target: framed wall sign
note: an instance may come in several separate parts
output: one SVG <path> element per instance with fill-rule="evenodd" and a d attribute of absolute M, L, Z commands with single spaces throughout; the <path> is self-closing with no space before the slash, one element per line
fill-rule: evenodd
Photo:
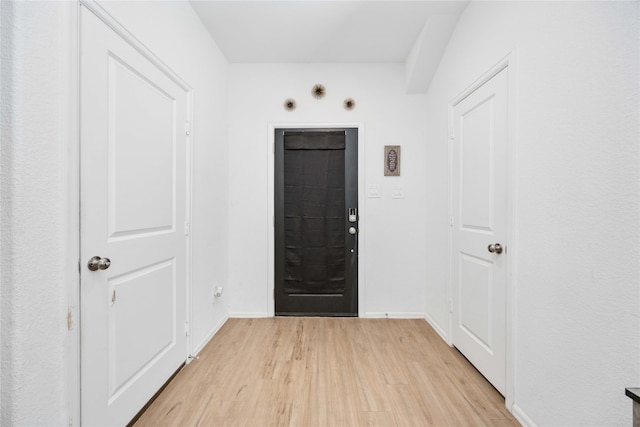
<path fill-rule="evenodd" d="M 400 164 L 401 158 L 400 156 L 401 146 L 397 145 L 388 145 L 384 147 L 385 154 L 384 159 L 384 176 L 400 176 Z"/>

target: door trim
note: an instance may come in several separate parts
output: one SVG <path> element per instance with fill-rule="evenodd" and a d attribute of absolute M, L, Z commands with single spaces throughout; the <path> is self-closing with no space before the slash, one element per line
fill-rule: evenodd
<path fill-rule="evenodd" d="M 507 238 L 509 253 L 506 262 L 506 275 L 507 279 L 505 317 L 506 325 L 506 382 L 505 405 L 511 412 L 514 402 L 515 390 L 514 361 L 516 337 L 514 332 L 516 323 L 516 297 L 517 285 L 516 281 L 517 255 L 517 237 L 516 233 L 517 213 L 517 146 L 516 131 L 517 127 L 516 108 L 516 51 L 514 49 L 448 103 L 448 122 L 449 136 L 454 124 L 454 108 L 478 88 L 502 71 L 506 69 L 508 74 L 508 88 L 507 103 L 508 118 L 507 139 Z M 453 309 L 452 305 L 453 291 L 452 270 L 453 266 L 451 252 L 452 248 L 453 230 L 450 225 L 449 232 L 448 263 L 447 278 L 448 286 L 447 293 L 448 313 L 447 343 L 452 347 Z M 453 191 L 452 184 L 453 162 L 453 151 L 448 138 L 448 203 L 448 211 L 450 219 L 454 214 L 453 209 Z"/>
<path fill-rule="evenodd" d="M 81 407 L 80 322 L 80 265 L 80 230 L 80 38 L 80 11 L 81 3 L 70 3 L 70 22 L 72 26 L 69 36 L 69 50 L 70 54 L 68 84 L 68 95 L 67 104 L 69 111 L 69 126 L 67 130 L 69 139 L 67 188 L 65 192 L 68 196 L 67 233 L 69 237 L 67 241 L 67 249 L 69 265 L 67 296 L 67 323 L 69 339 L 67 345 L 67 386 L 69 426 L 79 426 L 81 418 Z"/>
<path fill-rule="evenodd" d="M 268 123 L 267 129 L 268 153 L 267 183 L 268 213 L 267 217 L 268 241 L 267 253 L 268 257 L 268 270 L 266 310 L 268 317 L 275 317 L 275 301 L 274 297 L 275 287 L 275 229 L 274 225 L 275 211 L 275 130 L 279 128 L 294 129 L 356 128 L 358 132 L 358 202 L 360 214 L 358 224 L 359 224 L 358 245 L 359 250 L 358 259 L 358 316 L 362 317 L 366 312 L 365 302 L 366 282 L 364 271 L 366 240 L 366 215 L 361 214 L 366 211 L 365 184 L 365 164 L 364 123 L 284 123 Z"/>
<path fill-rule="evenodd" d="M 69 108 L 71 115 L 69 134 L 70 143 L 69 180 L 69 204 L 77 208 L 69 210 L 68 224 L 69 245 L 68 249 L 74 260 L 70 276 L 68 292 L 68 309 L 67 320 L 69 333 L 67 386 L 68 394 L 69 425 L 81 426 L 82 391 L 81 386 L 81 312 L 80 308 L 81 286 L 81 278 L 80 269 L 83 264 L 80 258 L 81 250 L 81 202 L 80 198 L 81 184 L 81 171 L 80 156 L 81 148 L 80 131 L 81 115 L 80 90 L 81 44 L 82 40 L 80 10 L 85 7 L 172 80 L 187 93 L 187 109 L 186 116 L 190 125 L 190 135 L 187 136 L 186 159 L 185 219 L 190 224 L 189 230 L 193 229 L 192 211 L 193 165 L 193 144 L 195 132 L 194 117 L 194 89 L 94 0 L 80 0 L 72 6 L 71 19 L 73 29 L 70 36 L 69 47 L 71 54 L 69 84 Z M 192 239 L 190 231 L 186 238 L 186 319 L 192 326 Z M 186 336 L 185 364 L 190 363 L 192 341 L 190 333 Z"/>

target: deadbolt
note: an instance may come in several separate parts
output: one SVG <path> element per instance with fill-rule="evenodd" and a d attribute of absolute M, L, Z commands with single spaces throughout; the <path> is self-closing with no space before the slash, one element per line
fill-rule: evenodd
<path fill-rule="evenodd" d="M 355 235 L 357 231 L 355 227 L 351 226 L 353 227 L 349 227 L 348 231 L 350 235 Z"/>
<path fill-rule="evenodd" d="M 108 269 L 110 266 L 111 262 L 109 258 L 102 258 L 98 256 L 93 256 L 89 261 L 87 265 L 89 270 L 91 271 L 104 270 Z"/>
<path fill-rule="evenodd" d="M 503 248 L 501 244 L 500 243 L 497 243 L 493 244 L 489 244 L 488 247 L 488 251 L 491 253 L 501 254 L 503 252 Z"/>
<path fill-rule="evenodd" d="M 354 223 L 357 221 L 357 209 L 353 208 L 349 208 L 348 211 L 348 218 L 349 222 Z"/>

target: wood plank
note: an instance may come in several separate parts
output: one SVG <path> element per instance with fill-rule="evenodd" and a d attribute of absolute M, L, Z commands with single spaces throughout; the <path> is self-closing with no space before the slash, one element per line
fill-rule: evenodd
<path fill-rule="evenodd" d="M 309 426 L 519 426 L 518 421 L 504 408 L 504 399 L 457 350 L 448 346 L 424 320 L 406 320 L 339 318 L 273 318 L 269 319 L 230 319 L 202 351 L 199 359 L 184 368 L 150 406 L 137 422 L 135 426 Z"/>

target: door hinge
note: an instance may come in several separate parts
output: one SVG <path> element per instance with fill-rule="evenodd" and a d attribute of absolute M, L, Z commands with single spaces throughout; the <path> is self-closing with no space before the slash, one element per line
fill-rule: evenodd
<path fill-rule="evenodd" d="M 185 123 L 185 135 L 189 136 L 191 131 L 190 124 L 188 120 L 186 120 Z"/>
<path fill-rule="evenodd" d="M 453 302 L 451 298 L 449 301 L 449 312 L 452 313 L 453 313 Z"/>
<path fill-rule="evenodd" d="M 272 145 L 272 153 L 275 154 L 275 141 Z"/>
<path fill-rule="evenodd" d="M 189 331 L 190 333 L 189 326 L 189 321 L 187 320 L 185 320 L 184 329 L 185 336 L 189 336 Z"/>
<path fill-rule="evenodd" d="M 185 221 L 184 226 L 184 230 L 185 236 L 189 236 L 190 234 L 190 223 L 187 221 Z"/>
<path fill-rule="evenodd" d="M 454 140 L 455 136 L 455 128 L 451 127 L 453 128 L 450 128 L 449 134 L 449 138 L 450 140 Z"/>
<path fill-rule="evenodd" d="M 449 221 L 449 226 L 452 227 L 454 226 L 454 217 L 452 216 L 450 216 Z"/>

